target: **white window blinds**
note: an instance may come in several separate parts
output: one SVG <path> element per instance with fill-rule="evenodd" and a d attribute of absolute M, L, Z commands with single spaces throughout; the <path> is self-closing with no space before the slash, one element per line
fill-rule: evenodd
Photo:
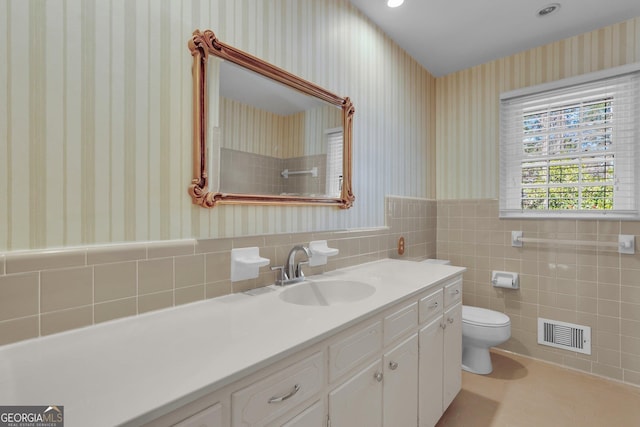
<path fill-rule="evenodd" d="M 500 217 L 639 218 L 640 173 L 638 169 L 640 153 L 640 68 L 638 64 L 628 66 L 501 95 L 500 162 Z"/>
<path fill-rule="evenodd" d="M 326 186 L 326 194 L 331 197 L 340 197 L 342 188 L 343 172 L 343 132 L 341 128 L 326 131 L 327 149 L 327 163 Z"/>

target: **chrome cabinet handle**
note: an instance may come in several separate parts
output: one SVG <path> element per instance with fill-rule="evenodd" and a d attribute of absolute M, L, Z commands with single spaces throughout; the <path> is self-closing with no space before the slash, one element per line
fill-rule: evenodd
<path fill-rule="evenodd" d="M 454 289 L 456 290 L 453 290 L 449 293 L 453 295 L 457 295 L 461 292 L 460 291 L 459 289 Z"/>
<path fill-rule="evenodd" d="M 431 308 L 436 308 L 438 307 L 438 303 L 437 301 L 433 303 L 430 307 Z"/>
<path fill-rule="evenodd" d="M 268 400 L 269 404 L 282 402 L 290 398 L 296 394 L 300 389 L 300 388 L 299 384 L 295 384 L 293 388 L 290 392 L 285 395 L 278 397 L 273 397 Z"/>
<path fill-rule="evenodd" d="M 398 368 L 398 363 L 393 361 L 390 361 L 389 364 L 389 368 L 392 370 L 394 370 Z"/>
<path fill-rule="evenodd" d="M 381 382 L 383 379 L 383 374 L 380 372 L 376 372 L 374 375 L 375 380 L 379 382 Z"/>
<path fill-rule="evenodd" d="M 451 324 L 454 323 L 454 319 L 450 317 L 447 319 L 447 322 Z"/>
<path fill-rule="evenodd" d="M 442 329 L 446 329 L 446 325 L 447 327 L 446 323 L 442 322 L 441 321 L 440 326 Z"/>

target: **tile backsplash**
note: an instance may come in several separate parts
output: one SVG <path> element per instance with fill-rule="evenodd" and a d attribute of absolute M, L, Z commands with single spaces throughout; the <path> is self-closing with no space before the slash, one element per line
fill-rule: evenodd
<path fill-rule="evenodd" d="M 0 255 L 0 345 L 250 289 L 274 283 L 275 273 L 263 266 L 259 278 L 240 282 L 230 282 L 230 253 L 232 248 L 258 246 L 262 256 L 271 259 L 271 265 L 282 265 L 292 245 L 323 239 L 341 251 L 324 266 L 304 269 L 307 276 L 388 257 L 411 259 L 438 257 L 467 268 L 464 278 L 464 303 L 504 312 L 511 317 L 513 337 L 500 347 L 511 351 L 635 385 L 640 385 L 640 250 L 634 255 L 619 255 L 614 249 L 567 245 L 559 246 L 526 243 L 522 248 L 511 247 L 511 230 L 523 230 L 526 237 L 572 240 L 615 241 L 618 234 L 640 235 L 640 221 L 530 220 L 498 219 L 498 202 L 494 200 L 452 200 L 438 201 L 389 196 L 385 200 L 386 228 L 306 233 L 265 235 L 232 238 L 151 242 L 46 251 L 9 252 Z M 586 355 L 537 345 L 537 317 L 586 325 L 592 328 L 592 355 Z M 520 272 L 520 289 L 515 291 L 490 286 L 491 269 Z M 406 239 L 404 256 L 397 255 L 397 243 L 401 236 Z"/>
<path fill-rule="evenodd" d="M 330 246 L 341 250 L 338 256 L 330 258 L 327 265 L 304 270 L 307 275 L 319 273 L 388 257 L 397 257 L 397 241 L 401 235 L 407 240 L 404 258 L 434 257 L 436 252 L 436 201 L 399 197 L 386 197 L 387 227 L 373 229 L 310 233 L 264 235 L 233 238 L 152 242 L 40 251 L 8 252 L 0 255 L 0 345 L 90 325 L 102 322 L 263 286 L 274 282 L 276 274 L 267 267 L 262 268 L 257 279 L 231 283 L 230 278 L 230 253 L 232 248 L 258 246 L 262 256 L 271 259 L 271 265 L 282 265 L 291 247 L 296 244 L 307 244 L 312 240 L 328 240 Z"/>
<path fill-rule="evenodd" d="M 280 173 L 285 168 L 283 159 L 274 157 L 224 148 L 220 148 L 220 165 L 224 165 L 220 169 L 220 191 L 228 193 L 269 194 L 279 194 L 285 191 L 284 186 L 285 182 Z"/>
<path fill-rule="evenodd" d="M 616 242 L 619 234 L 640 235 L 640 221 L 532 220 L 498 219 L 498 200 L 474 200 L 437 201 L 437 253 L 439 258 L 450 259 L 453 264 L 468 267 L 464 277 L 463 303 L 504 312 L 511 317 L 512 337 L 501 348 L 580 370 L 640 386 L 640 250 L 634 255 L 618 254 L 615 248 L 588 246 L 525 243 L 521 248 L 511 246 L 511 230 L 522 230 L 525 237 L 571 240 Z M 591 326 L 592 330 L 592 355 L 586 355 L 537 344 L 537 317 Z M 520 272 L 520 290 L 511 290 L 491 287 L 490 276 L 492 270 Z"/>
<path fill-rule="evenodd" d="M 326 185 L 326 154 L 302 156 L 284 159 L 224 148 L 220 149 L 220 164 L 225 166 L 220 170 L 220 191 L 224 193 L 239 193 L 276 195 L 285 193 L 306 194 L 327 194 Z M 293 174 L 287 178 L 281 176 L 284 169 L 292 172 L 310 170 L 314 167 L 318 170 L 316 176 L 304 174 L 297 175 Z"/>

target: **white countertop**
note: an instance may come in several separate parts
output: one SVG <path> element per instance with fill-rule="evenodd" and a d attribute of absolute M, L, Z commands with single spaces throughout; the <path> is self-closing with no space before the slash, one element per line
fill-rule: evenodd
<path fill-rule="evenodd" d="M 362 281 L 376 287 L 376 293 L 360 301 L 329 306 L 300 306 L 281 301 L 278 296 L 282 288 L 256 296 L 235 294 L 100 324 L 80 329 L 0 347 L 0 405 L 64 405 L 65 427 L 86 426 L 112 426 L 128 423 L 135 425 L 148 421 L 203 396 L 315 343 L 398 301 L 439 283 L 466 270 L 460 267 L 388 259 L 330 272 L 315 277 Z"/>

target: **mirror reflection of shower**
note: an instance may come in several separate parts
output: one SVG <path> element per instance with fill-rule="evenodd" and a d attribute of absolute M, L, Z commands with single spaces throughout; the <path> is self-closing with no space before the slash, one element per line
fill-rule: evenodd
<path fill-rule="evenodd" d="M 219 124 L 219 143 L 212 144 L 213 155 L 219 159 L 215 164 L 219 181 L 217 190 L 223 193 L 234 193 L 323 197 L 339 197 L 341 193 L 341 181 L 343 162 L 343 145 L 342 110 L 333 105 L 301 93 L 230 63 L 221 60 L 219 70 L 219 81 L 208 86 L 217 89 L 216 101 L 211 103 L 217 106 L 218 117 L 210 122 Z M 214 99 L 214 94 L 210 92 L 210 99 Z"/>

